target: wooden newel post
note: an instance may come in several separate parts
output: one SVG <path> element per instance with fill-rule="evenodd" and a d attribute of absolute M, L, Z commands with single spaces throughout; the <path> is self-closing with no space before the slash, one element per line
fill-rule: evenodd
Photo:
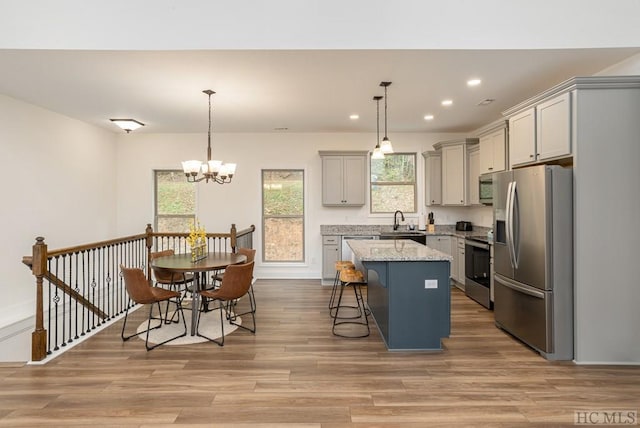
<path fill-rule="evenodd" d="M 32 361 L 41 361 L 46 357 L 47 351 L 46 342 L 47 344 L 47 332 L 44 327 L 43 306 L 43 279 L 47 270 L 47 246 L 44 242 L 44 237 L 36 237 L 36 243 L 32 249 L 33 258 L 32 261 L 32 272 L 36 277 L 36 311 L 35 330 L 32 334 Z"/>
<path fill-rule="evenodd" d="M 233 254 L 234 253 L 236 253 L 237 242 L 237 238 L 236 233 L 237 235 L 236 225 L 232 223 L 230 233 L 230 240 Z"/>
<path fill-rule="evenodd" d="M 146 231 L 145 229 L 146 237 L 147 257 L 147 261 L 146 265 L 147 269 L 147 277 L 150 282 L 151 280 L 151 255 L 153 243 L 153 229 L 151 224 L 147 224 Z"/>

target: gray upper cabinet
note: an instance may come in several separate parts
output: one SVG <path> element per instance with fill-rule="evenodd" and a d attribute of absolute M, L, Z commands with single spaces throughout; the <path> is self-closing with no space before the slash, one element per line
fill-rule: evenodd
<path fill-rule="evenodd" d="M 530 108 L 515 115 L 509 119 L 509 141 L 510 165 L 513 166 L 530 163 L 536 161 L 535 130 L 535 108 Z"/>
<path fill-rule="evenodd" d="M 425 205 L 429 206 L 442 204 L 442 192 L 441 159 L 441 153 L 435 151 L 423 152 L 423 156 L 425 160 Z"/>
<path fill-rule="evenodd" d="M 536 108 L 537 121 L 536 124 L 536 138 L 537 150 L 536 154 L 539 160 L 549 159 L 569 155 L 571 154 L 571 93 L 567 92 L 539 104 Z"/>
<path fill-rule="evenodd" d="M 479 135 L 479 146 L 480 150 L 479 159 L 479 173 L 482 174 L 503 171 L 506 169 L 506 138 L 507 136 L 506 121 L 500 121 L 483 133 Z"/>
<path fill-rule="evenodd" d="M 538 102 L 534 105 L 518 111 L 517 107 L 506 113 L 510 114 L 509 121 L 509 142 L 510 164 L 513 167 L 572 156 L 571 116 L 572 112 L 572 92 L 566 92 Z"/>
<path fill-rule="evenodd" d="M 478 138 L 466 138 L 468 139 L 455 140 L 440 142 L 434 145 L 434 148 L 441 153 L 442 159 L 442 206 L 464 206 L 469 204 L 469 196 L 468 179 L 469 175 L 468 166 L 468 156 L 467 151 L 470 146 L 478 143 Z"/>
<path fill-rule="evenodd" d="M 364 151 L 319 151 L 322 161 L 322 203 L 326 206 L 361 206 L 365 204 L 366 187 L 367 159 L 368 152 Z"/>
<path fill-rule="evenodd" d="M 468 148 L 468 205 L 480 205 L 479 194 L 480 158 L 481 154 L 479 146 L 475 145 Z"/>

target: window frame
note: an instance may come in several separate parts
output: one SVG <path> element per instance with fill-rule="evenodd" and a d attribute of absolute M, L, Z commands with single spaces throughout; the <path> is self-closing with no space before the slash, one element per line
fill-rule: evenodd
<path fill-rule="evenodd" d="M 393 152 L 395 153 L 385 154 L 385 156 L 397 156 L 401 155 L 406 156 L 408 155 L 413 157 L 414 171 L 413 181 L 393 182 L 373 182 L 372 178 L 373 170 L 372 162 L 374 160 L 370 154 L 369 159 L 369 213 L 372 215 L 380 215 L 391 214 L 396 210 L 386 211 L 373 211 L 373 204 L 374 200 L 373 195 L 373 185 L 382 186 L 413 185 L 413 209 L 410 211 L 402 211 L 406 213 L 418 213 L 418 175 L 417 152 Z"/>
<path fill-rule="evenodd" d="M 261 168 L 261 205 L 262 231 L 261 235 L 262 255 L 262 263 L 269 264 L 285 264 L 300 265 L 306 263 L 306 213 L 307 209 L 306 204 L 306 182 L 305 178 L 306 172 L 304 168 Z M 265 172 L 282 172 L 280 171 L 300 172 L 302 176 L 302 215 L 289 215 L 265 216 L 265 194 L 264 190 L 265 178 Z M 265 248 L 266 241 L 265 226 L 265 220 L 269 218 L 300 218 L 302 221 L 302 235 L 301 239 L 302 255 L 300 260 L 267 260 Z"/>

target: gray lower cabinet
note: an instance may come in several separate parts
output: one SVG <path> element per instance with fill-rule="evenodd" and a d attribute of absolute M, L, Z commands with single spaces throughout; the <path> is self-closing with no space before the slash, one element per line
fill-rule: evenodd
<path fill-rule="evenodd" d="M 335 262 L 340 260 L 340 252 L 341 236 L 337 235 L 330 235 L 326 236 L 323 236 L 323 251 L 322 276 L 323 282 L 332 281 L 335 277 Z"/>
<path fill-rule="evenodd" d="M 426 238 L 426 245 L 431 248 L 435 249 L 449 255 L 452 255 L 451 246 L 451 237 L 447 235 L 428 235 Z"/>

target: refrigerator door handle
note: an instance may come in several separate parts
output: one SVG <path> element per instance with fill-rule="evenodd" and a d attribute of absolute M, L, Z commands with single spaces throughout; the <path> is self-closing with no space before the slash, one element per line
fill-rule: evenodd
<path fill-rule="evenodd" d="M 515 269 L 518 269 L 518 254 L 520 252 L 515 250 L 519 247 L 519 243 L 520 242 L 516 243 L 517 238 L 515 234 L 519 231 L 516 231 L 514 226 L 516 222 L 514 221 L 516 216 L 516 211 L 518 207 L 518 203 L 517 182 L 514 181 L 511 190 L 512 194 L 511 199 L 511 212 L 510 216 L 511 224 L 511 233 L 510 231 L 511 239 L 511 247 L 513 255 L 513 265 Z M 519 209 L 518 214 L 519 216 Z"/>
<path fill-rule="evenodd" d="M 513 265 L 513 261 L 511 252 L 510 241 L 511 240 L 509 222 L 510 224 L 510 204 L 511 190 L 512 182 L 509 182 L 507 187 L 505 217 L 505 239 L 506 237 L 505 244 L 506 244 L 509 256 L 510 264 Z"/>
<path fill-rule="evenodd" d="M 527 287 L 527 288 L 503 279 L 499 276 L 497 274 L 494 278 L 495 281 L 506 287 L 518 292 L 537 298 L 544 299 L 545 297 L 544 292 L 533 290 Z"/>
<path fill-rule="evenodd" d="M 512 213 L 512 196 L 513 194 L 512 189 L 515 183 L 510 181 L 507 188 L 506 213 L 505 211 L 506 233 L 506 243 L 509 255 L 510 263 L 512 267 L 515 267 L 515 264 L 512 244 L 513 240 Z"/>

